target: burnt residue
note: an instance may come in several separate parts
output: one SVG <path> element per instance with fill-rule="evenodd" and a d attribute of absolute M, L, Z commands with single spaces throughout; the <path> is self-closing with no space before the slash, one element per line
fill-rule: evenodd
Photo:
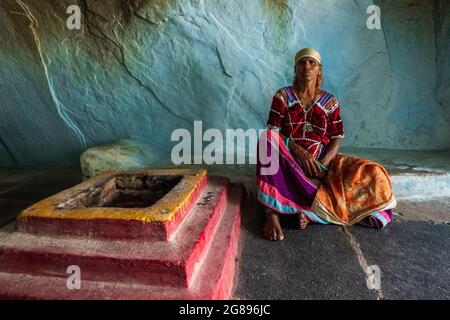
<path fill-rule="evenodd" d="M 261 0 L 263 7 L 265 13 L 271 22 L 277 26 L 281 31 L 285 31 L 291 15 L 291 10 L 288 5 L 286 0 Z"/>
<path fill-rule="evenodd" d="M 153 24 L 166 18 L 170 9 L 175 7 L 176 0 L 108 0 L 104 1 L 90 0 L 78 0 L 78 3 L 82 9 L 84 16 L 89 15 L 91 22 L 99 27 L 104 26 L 108 27 L 108 23 L 117 23 L 117 18 L 119 18 L 120 22 L 123 26 L 127 26 L 133 23 L 137 19 L 146 21 Z"/>
<path fill-rule="evenodd" d="M 137 25 L 132 25 L 137 21 L 144 22 L 154 25 L 159 25 L 159 19 L 164 19 L 175 0 L 107 0 L 103 1 L 89 0 L 78 0 L 78 3 L 82 10 L 84 22 L 87 32 L 91 39 L 95 41 L 100 50 L 111 53 L 120 64 L 124 67 L 126 72 L 135 79 L 131 72 L 125 64 L 124 44 L 122 40 L 126 39 L 131 41 L 130 37 L 135 37 L 139 34 L 136 31 Z"/>
<path fill-rule="evenodd" d="M 142 0 L 138 6 L 130 7 L 135 10 L 132 12 L 135 18 L 140 19 L 152 25 L 159 25 L 168 19 L 169 15 L 169 11 L 173 10 L 176 6 L 177 0 Z"/>
<path fill-rule="evenodd" d="M 133 17 L 144 4 L 145 0 L 119 0 L 123 13 L 123 17 L 126 23 L 129 23 Z"/>
<path fill-rule="evenodd" d="M 123 21 L 126 25 L 127 24 L 131 23 L 135 18 L 139 19 L 144 20 L 152 24 L 157 24 L 157 22 L 164 20 L 167 16 L 169 11 L 175 4 L 175 0 L 117 0 L 117 6 L 121 8 Z"/>
<path fill-rule="evenodd" d="M 149 207 L 159 200 L 172 190 L 181 180 L 183 176 L 131 174 L 122 174 L 110 178 L 77 194 L 71 199 L 57 206 L 58 209 L 68 209 L 91 208 L 99 207 L 100 208 L 110 207 L 119 208 L 140 208 Z"/>
<path fill-rule="evenodd" d="M 29 27 L 30 22 L 28 17 L 24 14 L 23 10 L 19 4 L 14 0 L 0 0 L 0 9 L 6 13 L 10 19 L 10 25 L 13 29 L 14 34 L 17 38 L 15 42 L 23 44 L 28 48 L 28 50 L 34 54 L 36 59 L 39 59 L 32 33 Z"/>
<path fill-rule="evenodd" d="M 123 46 L 128 40 L 132 41 L 134 37 L 138 37 L 139 33 L 137 29 L 142 28 L 142 21 L 152 25 L 155 29 L 147 28 L 146 32 L 153 30 L 158 31 L 163 22 L 169 18 L 169 11 L 176 7 L 177 0 L 62 0 L 58 1 L 50 0 L 40 0 L 38 2 L 23 0 L 36 20 L 41 41 L 44 46 L 46 41 L 70 39 L 81 34 L 89 41 L 95 42 L 95 46 L 88 44 L 84 45 L 85 50 L 99 51 L 103 58 L 103 64 L 118 62 L 123 65 L 125 64 Z M 27 17 L 23 9 L 16 0 L 0 0 L 0 9 L 6 13 L 11 22 L 10 25 L 19 38 L 18 42 L 26 46 L 39 59 L 35 46 L 35 40 L 30 29 L 30 17 Z M 65 27 L 65 23 L 68 16 L 66 12 L 68 5 L 77 4 L 81 9 L 83 31 L 68 31 Z"/>
<path fill-rule="evenodd" d="M 267 26 L 263 32 L 263 35 L 267 45 L 275 52 L 281 54 L 287 51 L 288 47 L 287 45 L 288 41 L 288 28 L 293 15 L 292 10 L 288 5 L 286 0 L 261 0 L 263 11 L 266 16 L 267 22 Z"/>

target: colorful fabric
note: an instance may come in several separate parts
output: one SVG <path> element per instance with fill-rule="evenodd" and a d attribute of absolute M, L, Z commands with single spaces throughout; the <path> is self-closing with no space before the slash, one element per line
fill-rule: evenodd
<path fill-rule="evenodd" d="M 258 199 L 263 205 L 283 214 L 292 214 L 305 213 L 311 221 L 324 224 L 351 225 L 358 222 L 364 225 L 382 229 L 392 220 L 393 214 L 392 208 L 395 207 L 395 199 L 392 194 L 390 182 L 384 168 L 379 165 L 367 160 L 339 154 L 338 161 L 333 161 L 329 172 L 325 177 L 322 184 L 318 186 L 308 178 L 301 167 L 295 160 L 276 130 L 268 130 L 266 138 L 262 137 L 259 142 L 267 144 L 267 149 L 279 150 L 277 160 L 274 154 L 269 155 L 270 161 L 279 161 L 279 169 L 275 174 L 267 175 L 261 175 L 261 168 L 265 166 L 258 159 L 257 172 Z M 363 167 L 359 171 L 355 165 Z M 339 203 L 337 210 L 333 207 Z M 374 175 L 366 178 L 365 175 Z M 339 182 L 342 182 L 341 189 Z"/>
<path fill-rule="evenodd" d="M 344 132 L 342 120 L 340 114 L 340 107 L 336 98 L 331 94 L 325 91 L 315 100 L 313 104 L 308 110 L 304 110 L 299 99 L 295 93 L 292 87 L 286 87 L 277 91 L 273 98 L 269 118 L 267 123 L 269 128 L 273 129 L 277 129 L 286 136 L 291 138 L 293 141 L 307 150 L 317 159 L 331 139 L 344 138 Z"/>
<path fill-rule="evenodd" d="M 369 160 L 338 153 L 329 166 L 329 171 L 316 193 L 314 202 L 312 206 L 312 210 L 318 213 L 328 221 L 332 222 L 333 220 L 350 225 L 354 224 L 371 215 L 376 211 L 395 207 L 396 203 L 392 190 L 391 182 L 388 174 L 385 168 L 376 163 Z M 376 218 L 383 219 L 378 214 Z"/>

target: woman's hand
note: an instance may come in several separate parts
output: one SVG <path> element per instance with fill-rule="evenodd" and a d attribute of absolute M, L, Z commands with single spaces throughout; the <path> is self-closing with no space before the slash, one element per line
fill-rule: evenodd
<path fill-rule="evenodd" d="M 325 154 L 322 158 L 321 161 L 325 166 L 330 167 L 330 165 L 331 163 L 338 153 L 340 147 L 341 141 L 341 139 L 332 139 L 327 147 Z"/>
<path fill-rule="evenodd" d="M 324 157 L 321 159 L 321 163 L 327 167 L 329 167 L 330 163 L 332 162 L 332 158 L 327 157 Z"/>
<path fill-rule="evenodd" d="M 290 144 L 290 146 L 294 154 L 297 158 L 300 163 L 305 170 L 308 176 L 315 178 L 319 178 L 323 177 L 325 173 L 319 166 L 316 160 L 308 151 L 303 148 L 302 148 L 294 143 L 292 143 L 292 147 Z"/>

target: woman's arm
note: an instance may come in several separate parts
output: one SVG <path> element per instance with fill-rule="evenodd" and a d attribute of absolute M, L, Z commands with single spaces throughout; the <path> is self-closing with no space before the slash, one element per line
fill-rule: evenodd
<path fill-rule="evenodd" d="M 332 110 L 327 115 L 327 128 L 326 134 L 330 140 L 326 148 L 325 155 L 322 157 L 321 162 L 328 167 L 337 154 L 339 150 L 341 144 L 341 140 L 344 136 L 344 128 L 340 113 L 340 108 L 339 103 L 335 97 L 328 102 L 328 106 L 332 106 Z"/>
<path fill-rule="evenodd" d="M 300 146 L 290 139 L 289 142 L 289 147 L 297 158 L 300 163 L 306 171 L 306 174 L 311 177 L 317 177 L 321 176 L 321 170 L 315 158 L 305 149 Z M 284 142 L 287 137 L 279 131 L 279 134 L 282 138 Z"/>
<path fill-rule="evenodd" d="M 328 167 L 331 162 L 337 154 L 339 151 L 339 150 L 341 143 L 341 139 L 331 139 L 329 145 L 328 143 L 327 148 L 325 154 L 321 160 L 321 161 L 324 165 Z"/>

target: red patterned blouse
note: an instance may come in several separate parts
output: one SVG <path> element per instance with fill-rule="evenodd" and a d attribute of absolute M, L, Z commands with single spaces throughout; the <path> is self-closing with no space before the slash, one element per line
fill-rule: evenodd
<path fill-rule="evenodd" d="M 314 102 L 312 106 L 308 110 L 304 111 L 301 105 L 301 101 L 295 93 L 292 87 L 286 87 L 281 89 L 274 95 L 268 121 L 268 127 L 272 129 L 277 129 L 286 136 L 291 138 L 295 143 L 308 150 L 314 157 L 318 159 L 322 156 L 326 146 L 331 139 L 344 138 L 344 132 L 342 120 L 340 114 L 340 108 L 337 99 L 331 94 L 327 92 L 323 92 Z"/>

